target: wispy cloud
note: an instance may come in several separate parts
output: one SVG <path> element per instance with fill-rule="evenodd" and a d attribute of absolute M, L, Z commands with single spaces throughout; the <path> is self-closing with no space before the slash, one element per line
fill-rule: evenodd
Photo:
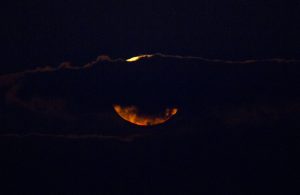
<path fill-rule="evenodd" d="M 125 136 L 115 136 L 96 134 L 54 134 L 40 133 L 36 133 L 20 134 L 14 133 L 16 134 L 0 134 L 0 139 L 3 138 L 23 139 L 26 138 L 37 138 L 60 139 L 80 140 L 92 139 L 101 140 L 114 140 L 124 142 L 131 142 L 135 140 L 136 139 L 144 137 L 150 134 L 133 134 Z"/>

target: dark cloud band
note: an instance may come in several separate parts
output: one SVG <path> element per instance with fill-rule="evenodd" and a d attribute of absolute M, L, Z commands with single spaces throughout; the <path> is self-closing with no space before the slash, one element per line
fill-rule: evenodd
<path fill-rule="evenodd" d="M 217 118 L 221 121 L 229 121 L 239 123 L 254 123 L 249 120 L 244 120 L 258 110 L 268 110 L 260 113 L 285 113 L 276 115 L 281 117 L 293 115 L 292 119 L 299 115 L 298 105 L 300 101 L 298 91 L 300 87 L 300 64 L 298 60 L 275 59 L 234 61 L 214 60 L 197 57 L 188 57 L 159 54 L 148 55 L 137 60 L 112 59 L 107 56 L 99 56 L 95 61 L 81 66 L 73 66 L 69 63 L 64 63 L 57 67 L 45 67 L 8 75 L 1 75 L 0 80 L 1 128 L 3 133 L 10 133 L 10 128 L 15 132 L 26 131 L 37 132 L 41 135 L 50 136 L 55 134 L 48 133 L 56 129 L 63 129 L 67 135 L 73 135 L 74 130 L 85 129 L 90 136 L 92 132 L 100 132 L 109 137 L 112 131 L 117 134 L 123 130 L 132 133 L 132 127 L 125 124 L 117 118 L 112 108 L 114 103 L 135 105 L 158 109 L 175 106 L 181 108 L 181 113 L 175 122 L 168 124 L 164 128 L 176 127 L 185 121 L 197 128 L 209 118 Z M 264 122 L 264 117 L 260 114 L 254 114 L 259 118 Z M 258 108 L 254 111 L 247 111 L 247 107 Z M 227 114 L 230 112 L 243 113 L 239 115 Z M 57 137 L 61 135 L 60 130 L 56 130 Z M 61 136 L 66 138 L 71 136 Z"/>

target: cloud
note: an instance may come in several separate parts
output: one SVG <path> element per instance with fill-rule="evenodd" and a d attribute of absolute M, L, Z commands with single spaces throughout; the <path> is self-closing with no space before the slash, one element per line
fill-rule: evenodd
<path fill-rule="evenodd" d="M 115 136 L 96 134 L 57 134 L 37 133 L 29 133 L 27 134 L 0 134 L 0 138 L 11 138 L 15 139 L 32 138 L 38 138 L 57 139 L 62 139 L 77 140 L 86 139 L 113 140 L 124 142 L 130 142 L 138 138 L 143 137 L 146 135 L 137 134 L 133 134 L 126 136 Z"/>
<path fill-rule="evenodd" d="M 274 115 L 274 113 L 282 118 L 291 114 L 299 116 L 299 97 L 298 93 L 300 74 L 299 68 L 300 62 L 296 60 L 276 59 L 236 61 L 228 61 L 186 56 L 176 56 L 161 54 L 153 54 L 142 57 L 136 61 L 126 61 L 126 59 L 112 59 L 107 56 L 99 56 L 96 60 L 81 66 L 74 66 L 67 61 L 56 67 L 43 67 L 18 73 L 0 76 L 0 83 L 1 127 L 3 134 L 23 132 L 43 134 L 60 135 L 62 130 L 66 135 L 71 135 L 77 131 L 85 131 L 89 134 L 97 132 L 104 136 L 117 136 L 121 134 L 144 134 L 137 128 L 129 125 L 116 116 L 112 108 L 112 104 L 130 104 L 161 108 L 170 106 L 181 108 L 182 112 L 174 122 L 157 128 L 161 129 L 183 125 L 182 121 L 187 121 L 196 128 L 210 118 L 218 119 L 222 123 L 233 126 L 239 124 L 255 123 L 251 118 L 257 118 L 261 121 L 265 121 L 264 115 Z M 271 117 L 271 122 L 276 120 Z M 291 108 L 297 108 L 290 112 Z"/>

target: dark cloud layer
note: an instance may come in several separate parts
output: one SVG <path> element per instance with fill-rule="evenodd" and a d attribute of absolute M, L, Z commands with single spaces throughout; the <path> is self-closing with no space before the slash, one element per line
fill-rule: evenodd
<path fill-rule="evenodd" d="M 1 160 L 0 173 L 2 182 L 0 194 L 13 194 L 13 191 L 36 194 L 58 194 L 64 191 L 68 194 L 94 194 L 190 194 L 250 194 L 273 194 L 292 194 L 293 188 L 291 179 L 295 172 L 290 163 L 298 154 L 298 141 L 300 125 L 299 61 L 278 59 L 266 60 L 233 61 L 211 60 L 195 57 L 170 56 L 159 54 L 133 62 L 128 62 L 124 59 L 113 59 L 103 56 L 88 64 L 74 67 L 69 62 L 56 67 L 44 67 L 0 77 L 0 148 Z M 147 109 L 159 109 L 170 106 L 176 106 L 179 110 L 178 114 L 165 124 L 144 128 L 127 123 L 116 114 L 111 106 L 115 103 L 140 105 Z"/>
<path fill-rule="evenodd" d="M 1 134 L 17 133 L 62 134 L 86 135 L 98 133 L 107 136 L 130 135 L 142 131 L 137 127 L 131 126 L 119 118 L 113 110 L 112 105 L 116 103 L 134 105 L 158 110 L 167 107 L 177 107 L 181 110 L 175 119 L 164 125 L 142 130 L 148 133 L 158 129 L 163 132 L 185 129 L 188 133 L 187 123 L 194 130 L 200 127 L 208 128 L 216 121 L 221 124 L 231 127 L 242 125 L 272 125 L 282 122 L 300 125 L 296 122 L 300 115 L 300 99 L 299 94 L 300 62 L 296 60 L 273 59 L 265 60 L 229 61 L 204 59 L 199 57 L 187 57 L 155 54 L 151 57 L 146 57 L 134 62 L 128 62 L 123 59 L 112 60 L 107 56 L 100 56 L 94 61 L 85 65 L 75 67 L 68 63 L 64 63 L 56 68 L 52 67 L 43 67 L 36 69 L 8 75 L 0 76 L 1 112 Z"/>

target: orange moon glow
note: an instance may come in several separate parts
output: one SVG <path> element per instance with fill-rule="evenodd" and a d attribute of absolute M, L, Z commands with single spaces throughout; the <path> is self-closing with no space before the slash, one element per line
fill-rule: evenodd
<path fill-rule="evenodd" d="M 176 108 L 168 108 L 164 110 L 165 111 L 160 114 L 154 115 L 149 115 L 141 114 L 139 111 L 138 107 L 134 106 L 127 106 L 113 105 L 114 109 L 119 116 L 125 120 L 136 125 L 143 126 L 149 126 L 158 125 L 166 122 L 167 121 L 178 112 L 178 109 Z"/>

